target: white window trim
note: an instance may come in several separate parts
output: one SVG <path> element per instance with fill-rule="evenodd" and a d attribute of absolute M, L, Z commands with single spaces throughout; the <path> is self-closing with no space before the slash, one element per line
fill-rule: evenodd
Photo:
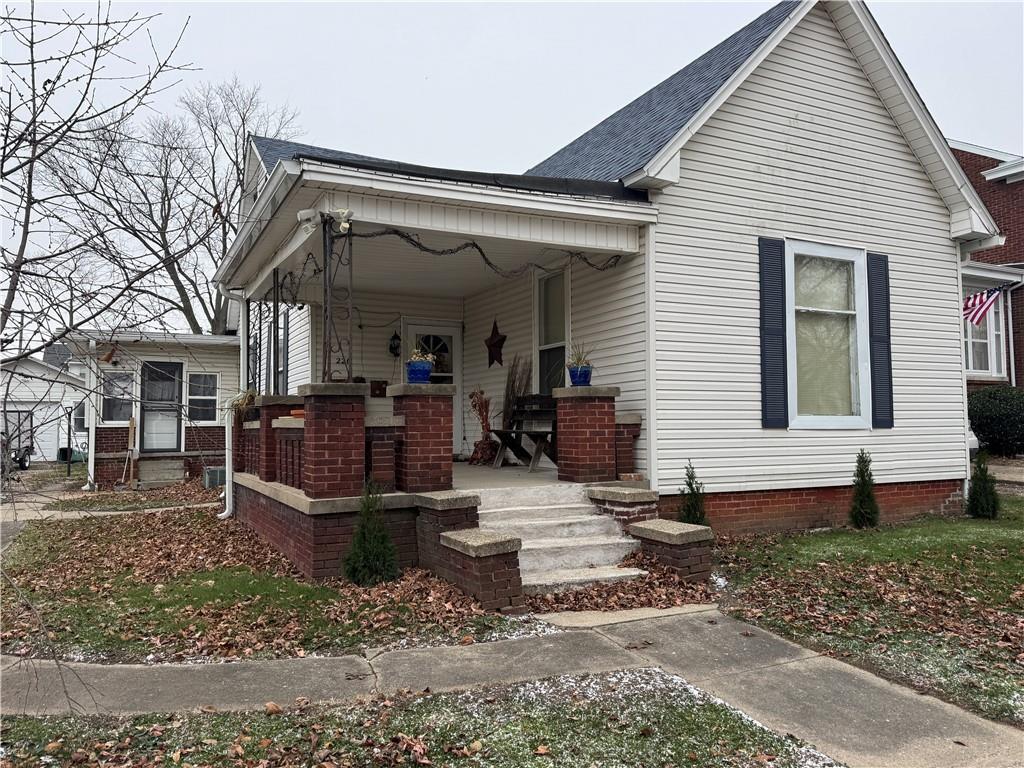
<path fill-rule="evenodd" d="M 567 267 L 560 271 L 544 272 L 538 269 L 534 275 L 533 286 L 533 359 L 532 364 L 533 392 L 540 392 L 540 352 L 546 350 L 563 345 L 567 357 L 571 347 L 571 269 Z M 541 297 L 540 286 L 542 281 L 558 274 L 563 274 L 565 341 L 544 345 L 540 345 L 541 309 L 540 301 Z"/>
<path fill-rule="evenodd" d="M 100 367 L 99 385 L 100 405 L 97 422 L 99 426 L 130 426 L 130 420 L 107 420 L 103 418 L 104 408 L 104 402 L 107 398 L 105 394 L 105 379 L 110 374 L 124 374 L 131 375 L 132 382 L 128 398 L 132 414 L 134 417 L 139 397 L 138 389 L 140 377 L 135 369 L 120 367 Z"/>
<path fill-rule="evenodd" d="M 211 375 L 215 377 L 216 383 L 215 394 L 212 398 L 208 396 L 200 396 L 195 399 L 214 399 L 215 415 L 220 415 L 221 374 L 213 371 L 195 370 L 190 371 L 186 370 L 184 374 L 185 380 L 183 407 L 184 411 L 182 420 L 185 426 L 218 426 L 222 424 L 221 419 L 217 418 L 205 421 L 191 421 L 189 417 L 190 401 L 192 397 L 190 393 L 191 387 L 191 376 L 196 375 Z"/>
<path fill-rule="evenodd" d="M 786 244 L 787 377 L 789 429 L 848 429 L 871 430 L 872 420 L 870 381 L 870 357 L 866 249 L 787 239 Z M 857 361 L 859 416 L 820 416 L 798 415 L 795 283 L 795 257 L 798 253 L 804 255 L 852 262 L 854 267 L 854 288 L 856 319 Z"/>
<path fill-rule="evenodd" d="M 1005 291 L 1000 291 L 996 304 L 989 311 L 986 317 L 989 321 L 987 327 L 987 338 L 990 366 L 986 369 L 976 369 L 972 367 L 973 350 L 971 338 L 966 335 L 968 321 L 964 318 L 965 331 L 964 360 L 965 370 L 969 379 L 974 380 L 1007 381 L 1007 356 L 1005 322 L 1006 312 Z M 985 290 L 988 286 L 981 285 L 967 281 L 963 284 L 968 296 Z M 992 371 L 992 364 L 994 356 L 992 351 L 999 347 L 1003 370 L 999 372 Z M 997 329 L 994 319 L 997 309 L 1002 328 L 998 329 L 999 342 L 996 341 Z"/>

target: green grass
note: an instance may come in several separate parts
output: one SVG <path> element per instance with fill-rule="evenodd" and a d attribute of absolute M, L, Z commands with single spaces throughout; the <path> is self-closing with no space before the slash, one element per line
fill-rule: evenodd
<path fill-rule="evenodd" d="M 439 766 L 467 765 L 520 767 L 533 766 L 700 766 L 708 768 L 772 765 L 781 768 L 835 765 L 793 738 L 773 733 L 677 679 L 657 670 L 631 670 L 608 674 L 557 678 L 460 694 L 422 695 L 347 707 L 311 708 L 274 717 L 253 713 L 105 718 L 9 718 L 0 737 L 13 766 L 35 765 L 47 754 L 63 764 L 92 757 L 118 765 L 146 759 L 155 763 L 230 765 L 236 759 L 280 765 L 313 765 L 324 762 L 353 766 L 415 764 L 418 758 Z"/>
<path fill-rule="evenodd" d="M 1024 645 L 1024 499 L 1004 496 L 1002 516 L 995 520 L 930 518 L 905 525 L 865 531 L 846 530 L 779 537 L 741 539 L 724 554 L 724 572 L 731 585 L 724 604 L 740 616 L 797 640 L 994 718 L 1024 725 L 1024 657 L 1018 658 Z"/>

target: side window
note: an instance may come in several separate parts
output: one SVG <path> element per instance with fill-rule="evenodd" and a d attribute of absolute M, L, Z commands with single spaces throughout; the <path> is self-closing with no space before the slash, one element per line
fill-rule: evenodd
<path fill-rule="evenodd" d="M 133 397 L 134 374 L 126 371 L 103 371 L 102 376 L 102 400 L 101 417 L 104 422 L 128 422 L 132 415 L 133 407 L 132 401 Z"/>
<path fill-rule="evenodd" d="M 217 395 L 218 384 L 217 374 L 207 373 L 189 373 L 188 378 L 187 415 L 190 422 L 216 422 L 218 418 Z"/>
<path fill-rule="evenodd" d="M 542 277 L 538 282 L 538 357 L 539 363 L 538 378 L 540 394 L 550 394 L 554 388 L 564 386 L 565 380 L 566 345 L 566 325 L 565 272 Z"/>

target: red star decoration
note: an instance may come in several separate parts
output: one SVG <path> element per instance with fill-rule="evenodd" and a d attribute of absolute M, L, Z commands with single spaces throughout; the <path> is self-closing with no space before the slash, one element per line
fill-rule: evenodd
<path fill-rule="evenodd" d="M 488 351 L 488 369 L 496 362 L 500 365 L 503 365 L 502 354 L 502 348 L 507 336 L 499 332 L 496 320 L 495 320 L 492 328 L 491 335 L 484 341 Z"/>

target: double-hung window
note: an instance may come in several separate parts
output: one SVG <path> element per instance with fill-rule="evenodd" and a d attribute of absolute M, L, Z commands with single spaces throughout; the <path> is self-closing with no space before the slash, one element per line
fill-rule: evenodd
<path fill-rule="evenodd" d="M 217 422 L 217 373 L 189 373 L 188 378 L 188 420 L 194 423 Z"/>
<path fill-rule="evenodd" d="M 1003 296 L 1001 292 L 995 302 L 980 324 L 976 325 L 964 319 L 965 364 L 968 376 L 981 377 L 1006 377 L 1004 347 Z M 985 287 L 965 285 L 962 290 L 964 298 L 983 291 Z"/>
<path fill-rule="evenodd" d="M 550 394 L 554 388 L 565 386 L 565 372 L 567 331 L 566 314 L 566 276 L 565 271 L 541 277 L 538 282 L 538 382 L 540 394 Z"/>
<path fill-rule="evenodd" d="M 102 375 L 102 399 L 101 416 L 104 423 L 125 423 L 129 421 L 133 412 L 133 399 L 134 373 L 127 371 L 103 371 Z"/>
<path fill-rule="evenodd" d="M 867 428 L 871 426 L 870 365 L 866 253 L 861 249 L 790 240 L 786 240 L 787 313 L 789 318 L 787 338 L 787 358 L 788 406 L 791 428 Z"/>

